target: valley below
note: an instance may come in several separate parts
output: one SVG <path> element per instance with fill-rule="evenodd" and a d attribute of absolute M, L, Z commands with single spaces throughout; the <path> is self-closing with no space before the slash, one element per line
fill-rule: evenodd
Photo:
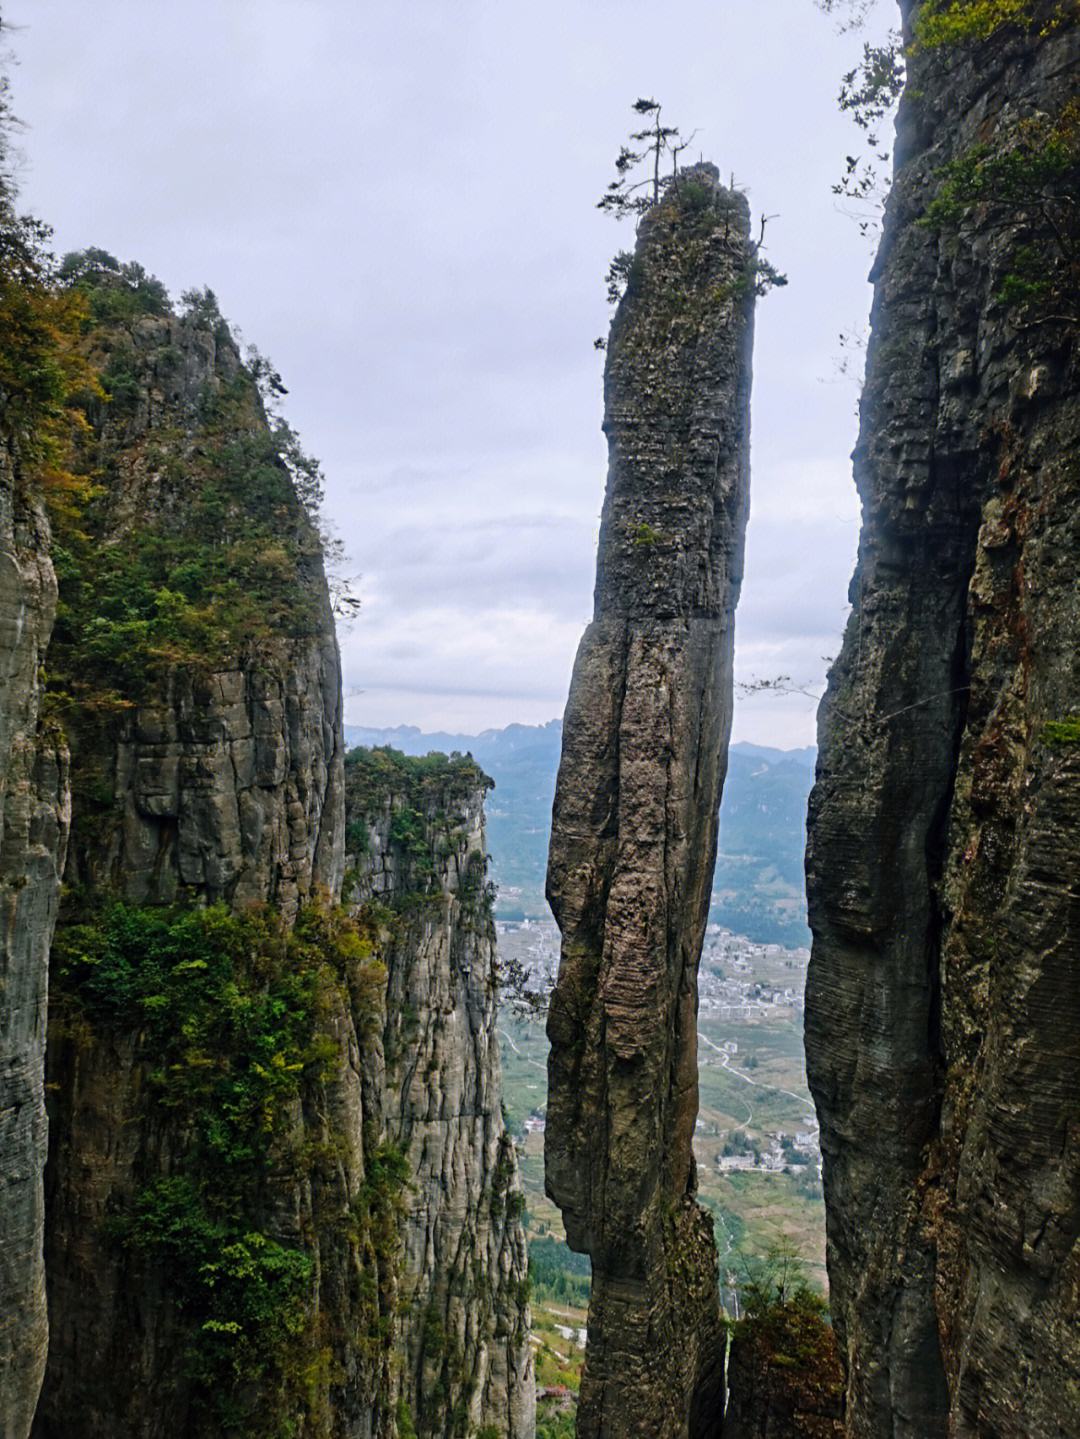
<path fill-rule="evenodd" d="M 700 973 L 699 1056 L 700 1110 L 694 1141 L 700 1200 L 713 1214 L 726 1312 L 738 1315 L 740 1289 L 774 1254 L 793 1256 L 811 1287 L 826 1293 L 824 1215 L 817 1125 L 806 1081 L 802 1039 L 803 998 L 809 950 L 752 941 L 713 924 L 707 932 Z M 589 1261 L 566 1247 L 559 1211 L 545 1195 L 543 1150 L 546 1120 L 548 1044 L 542 1019 L 523 1017 L 504 1002 L 498 1022 L 507 1124 L 517 1144 L 525 1185 L 540 1434 L 554 1438 L 568 1432 L 583 1361 L 589 1288 Z M 558 932 L 552 920 L 497 921 L 500 961 L 519 965 L 538 989 L 551 980 L 558 962 Z"/>

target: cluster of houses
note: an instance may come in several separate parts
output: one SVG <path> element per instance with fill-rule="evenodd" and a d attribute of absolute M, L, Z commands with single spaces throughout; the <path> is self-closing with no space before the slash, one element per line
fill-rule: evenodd
<path fill-rule="evenodd" d="M 802 1008 L 805 974 L 810 952 L 805 949 L 790 950 L 776 944 L 758 944 L 714 925 L 707 932 L 699 983 L 701 1009 L 716 1012 L 722 1020 L 748 1020 L 763 1017 L 780 1009 L 798 1012 Z M 763 983 L 754 979 L 755 968 L 766 961 L 773 970 L 780 965 L 792 971 L 792 984 Z"/>
<path fill-rule="evenodd" d="M 783 1131 L 768 1134 L 766 1149 L 755 1148 L 748 1143 L 738 1152 L 716 1154 L 717 1172 L 750 1171 L 769 1173 L 790 1172 L 798 1173 L 813 1165 L 820 1165 L 819 1135 L 817 1129 L 807 1129 L 788 1137 Z"/>

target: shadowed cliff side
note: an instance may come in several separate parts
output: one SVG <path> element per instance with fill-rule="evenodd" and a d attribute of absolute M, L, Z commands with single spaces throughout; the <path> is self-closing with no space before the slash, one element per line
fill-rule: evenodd
<path fill-rule="evenodd" d="M 593 1287 L 577 1432 L 585 1439 L 705 1435 L 719 1432 L 723 1403 L 723 1346 L 711 1218 L 697 1205 L 692 1139 L 697 1114 L 696 981 L 716 850 L 717 818 L 730 727 L 733 614 L 740 584 L 748 494 L 749 396 L 755 270 L 746 200 L 721 186 L 714 166 L 689 169 L 642 221 L 628 286 L 611 328 L 605 386 L 610 462 L 600 541 L 594 617 L 578 651 L 566 717 L 549 860 L 548 893 L 564 942 L 548 1025 L 551 1047 L 545 1157 L 547 1190 L 563 1213 L 569 1245 L 592 1258 Z"/>
<path fill-rule="evenodd" d="M 851 619 L 821 712 L 819 770 L 810 808 L 808 887 L 814 942 L 805 1011 L 808 1071 L 821 1122 L 832 1308 L 847 1374 L 848 1433 L 868 1439 L 984 1435 L 1055 1439 L 1080 1432 L 1080 1329 L 1077 1324 L 1080 1157 L 1075 1108 L 1080 1076 L 1080 903 L 1075 886 L 1080 840 L 1080 622 L 1076 578 L 1080 518 L 1076 184 L 1080 174 L 1076 91 L 1080 52 L 1075 5 L 942 3 L 904 6 L 907 40 L 915 42 L 898 128 L 897 173 L 875 274 L 876 296 L 855 474 L 865 513 Z"/>
<path fill-rule="evenodd" d="M 45 660 L 57 608 L 57 583 L 51 555 L 50 502 L 63 502 L 71 477 L 66 471 L 69 390 L 89 378 L 76 348 L 83 318 L 79 305 L 54 292 L 45 229 L 34 219 L 18 214 L 11 164 L 6 76 L 0 71 L 0 1437 L 25 1439 L 44 1374 L 47 1328 L 43 1250 L 44 1206 L 43 1176 L 47 1142 L 44 1072 L 49 951 L 58 908 L 70 812 L 67 745 L 60 730 L 45 712 Z"/>

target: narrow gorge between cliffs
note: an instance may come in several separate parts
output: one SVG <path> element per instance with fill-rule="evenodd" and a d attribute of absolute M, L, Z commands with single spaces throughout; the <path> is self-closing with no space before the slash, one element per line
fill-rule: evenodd
<path fill-rule="evenodd" d="M 37 107 L 24 133 L 0 69 L 0 1439 L 1080 1439 L 1080 0 L 780 0 L 768 33 L 736 5 L 680 0 L 670 36 L 629 9 L 613 36 L 598 7 L 518 13 L 463 0 L 451 18 L 376 1 L 315 7 L 298 28 L 191 0 L 196 52 L 162 9 L 151 64 L 136 8 L 88 19 L 70 0 L 22 35 L 20 0 L 4 0 L 0 33 L 27 48 Z M 719 123 L 699 139 L 644 93 L 595 211 L 627 222 L 595 306 L 580 299 L 576 264 L 596 287 L 574 210 L 589 175 L 597 57 L 644 67 Z M 285 417 L 284 378 L 205 287 L 171 290 L 143 265 L 81 240 L 70 250 L 23 208 L 24 141 L 62 218 L 57 233 L 132 233 L 170 284 L 184 262 L 216 265 L 301 375 L 288 410 L 333 438 L 326 472 Z M 813 399 L 840 299 L 872 293 L 852 477 L 834 398 Z M 837 119 L 855 123 L 825 203 L 876 242 L 868 286 L 845 291 L 810 195 Z M 796 5 L 825 13 L 828 63 L 807 44 Z"/>

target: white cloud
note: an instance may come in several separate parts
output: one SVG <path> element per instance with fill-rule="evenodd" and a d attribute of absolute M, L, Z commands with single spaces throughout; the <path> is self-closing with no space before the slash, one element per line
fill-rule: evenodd
<path fill-rule="evenodd" d="M 829 381 L 840 330 L 856 327 L 867 309 L 867 253 L 854 225 L 836 211 L 830 186 L 853 137 L 834 97 L 853 50 L 805 0 L 770 0 L 766 33 L 759 0 L 674 0 L 661 17 L 649 0 L 551 0 L 542 8 L 484 0 L 305 0 L 189 0 L 183 7 L 124 0 L 90 9 L 80 0 L 9 0 L 4 19 L 20 25 L 14 102 L 27 124 L 26 200 L 55 224 L 61 248 L 99 244 L 144 263 L 175 290 L 204 282 L 287 378 L 289 415 L 327 470 L 329 509 L 363 579 L 364 611 L 343 645 L 354 719 L 471 729 L 558 713 L 577 641 L 589 613 L 604 470 L 600 362 L 590 343 L 608 324 L 601 279 L 610 254 L 631 239 L 594 209 L 638 93 L 657 93 L 676 122 L 701 131 L 694 145 L 749 186 L 753 205 L 770 213 L 769 254 L 792 280 L 759 307 L 754 378 L 754 500 L 738 638 L 740 673 L 781 663 L 788 672 L 816 676 L 843 623 L 857 512 L 846 459 L 854 438 L 853 388 Z M 793 706 L 756 701 L 738 714 L 743 737 L 804 743 L 809 723 Z"/>

